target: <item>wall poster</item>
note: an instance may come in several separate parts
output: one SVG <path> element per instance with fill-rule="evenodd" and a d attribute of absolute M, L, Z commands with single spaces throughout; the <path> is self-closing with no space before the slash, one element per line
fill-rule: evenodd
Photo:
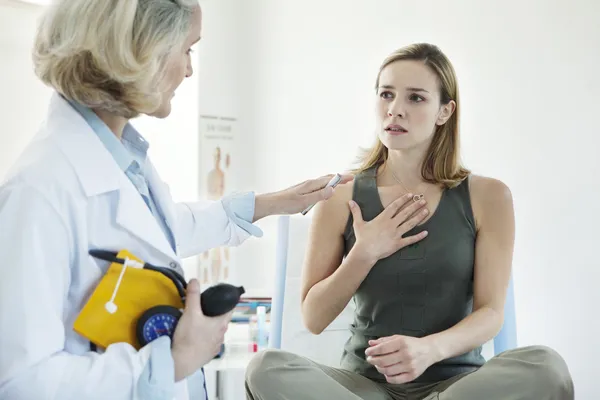
<path fill-rule="evenodd" d="M 234 150 L 237 119 L 229 116 L 217 116 L 201 115 L 200 120 L 199 155 L 199 199 L 204 200 L 217 200 L 238 190 L 235 179 L 235 169 L 239 167 L 235 162 Z M 211 285 L 221 282 L 228 282 L 233 279 L 234 267 L 234 248 L 229 247 L 213 248 L 199 256 L 198 264 L 198 279 L 202 285 Z"/>

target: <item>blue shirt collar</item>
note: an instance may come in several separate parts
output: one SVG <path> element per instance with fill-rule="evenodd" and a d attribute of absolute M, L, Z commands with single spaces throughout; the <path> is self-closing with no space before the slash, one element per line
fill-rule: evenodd
<path fill-rule="evenodd" d="M 117 137 L 99 117 L 91 109 L 71 100 L 70 103 L 82 116 L 90 126 L 103 144 L 113 157 L 122 170 L 126 171 L 133 166 L 142 169 L 146 160 L 149 144 L 131 124 L 127 123 L 124 129 L 121 142 Z"/>

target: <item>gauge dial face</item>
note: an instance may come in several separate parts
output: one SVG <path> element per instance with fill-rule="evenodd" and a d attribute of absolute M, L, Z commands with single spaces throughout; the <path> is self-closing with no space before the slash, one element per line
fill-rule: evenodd
<path fill-rule="evenodd" d="M 146 311 L 142 316 L 138 322 L 138 339 L 140 340 L 140 344 L 143 346 L 163 336 L 167 336 L 172 337 L 181 314 L 181 313 L 178 309 L 168 306 L 157 306 Z"/>
<path fill-rule="evenodd" d="M 162 314 L 157 314 L 150 318 L 144 325 L 144 336 L 149 342 L 163 336 L 167 335 L 171 337 L 176 325 L 177 319 L 173 316 L 168 314 L 160 313 Z"/>

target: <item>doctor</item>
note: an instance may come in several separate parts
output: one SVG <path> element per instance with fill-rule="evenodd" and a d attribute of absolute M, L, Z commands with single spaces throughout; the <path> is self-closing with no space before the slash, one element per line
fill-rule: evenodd
<path fill-rule="evenodd" d="M 162 118 L 169 116 L 173 94 L 184 79 L 192 75 L 190 49 L 201 38 L 201 10 L 196 0 L 59 0 L 49 7 L 40 24 L 34 50 L 35 71 L 41 80 L 56 90 L 43 126 L 0 188 L 0 399 L 57 400 L 206 399 L 202 366 L 218 353 L 230 316 L 205 318 L 199 304 L 199 286 L 196 280 L 189 282 L 186 308 L 172 340 L 165 336 L 137 351 L 126 343 L 113 344 L 105 350 L 91 351 L 89 341 L 74 332 L 71 325 L 109 264 L 90 257 L 87 251 L 92 248 L 115 250 L 126 248 L 148 262 L 181 271 L 181 259 L 221 245 L 237 246 L 252 235 L 262 235 L 253 222 L 268 215 L 297 213 L 309 205 L 332 196 L 331 189 L 323 189 L 331 176 L 311 180 L 276 193 L 255 196 L 251 191 L 208 203 L 173 203 L 167 185 L 162 182 L 147 155 L 149 145 L 128 121 L 141 114 Z"/>

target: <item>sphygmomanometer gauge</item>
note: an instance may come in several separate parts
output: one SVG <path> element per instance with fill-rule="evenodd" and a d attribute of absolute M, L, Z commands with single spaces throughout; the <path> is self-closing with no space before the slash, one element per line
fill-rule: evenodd
<path fill-rule="evenodd" d="M 142 314 L 137 323 L 137 335 L 139 343 L 143 346 L 163 336 L 168 336 L 172 338 L 178 321 L 182 314 L 179 310 L 171 306 L 157 306 L 149 309 Z"/>

